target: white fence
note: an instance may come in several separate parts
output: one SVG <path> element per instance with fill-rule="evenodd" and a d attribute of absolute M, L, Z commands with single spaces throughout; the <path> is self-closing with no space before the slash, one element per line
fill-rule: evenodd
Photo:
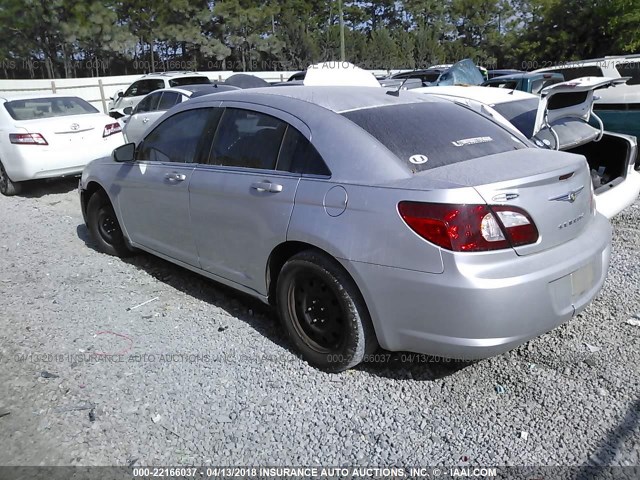
<path fill-rule="evenodd" d="M 9 94 L 13 92 L 54 93 L 61 93 L 82 98 L 107 114 L 109 100 L 120 90 L 124 90 L 133 82 L 142 77 L 142 74 L 133 75 L 49 80 L 0 80 L 0 97 L 4 93 Z M 265 72 L 245 72 L 261 78 L 271 83 L 286 81 L 296 71 L 282 71 L 276 72 L 269 71 Z M 206 71 L 201 73 L 206 75 L 213 81 L 223 81 L 238 72 L 228 71 Z M 388 72 L 375 70 L 373 74 L 384 74 Z"/>

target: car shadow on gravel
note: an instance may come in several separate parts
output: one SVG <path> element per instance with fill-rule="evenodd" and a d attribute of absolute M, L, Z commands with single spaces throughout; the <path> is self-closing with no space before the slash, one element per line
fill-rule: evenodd
<path fill-rule="evenodd" d="M 40 180 L 26 181 L 22 183 L 22 190 L 17 196 L 28 198 L 41 198 L 48 195 L 59 194 L 64 194 L 70 192 L 78 187 L 78 176 L 71 176 L 69 177 L 64 177 Z"/>
<path fill-rule="evenodd" d="M 195 299 L 208 303 L 224 310 L 235 317 L 243 321 L 273 343 L 299 356 L 297 352 L 292 348 L 273 308 L 250 296 L 145 252 L 141 252 L 135 256 L 121 260 L 145 272 L 158 280 Z M 376 376 L 399 380 L 431 381 L 450 376 L 474 363 L 406 352 L 390 352 L 380 349 L 355 368 Z M 89 248 L 98 251 L 85 224 L 79 224 L 76 230 L 77 235 Z"/>
<path fill-rule="evenodd" d="M 391 352 L 381 349 L 369 356 L 370 361 L 365 361 L 356 368 L 373 375 L 396 380 L 407 380 L 432 381 L 448 377 L 477 362 L 443 358 L 409 352 Z"/>
<path fill-rule="evenodd" d="M 597 449 L 589 458 L 588 464 L 580 468 L 580 473 L 573 478 L 584 479 L 596 478 L 595 474 L 603 466 L 607 466 L 619 464 L 616 460 L 616 456 L 624 447 L 624 442 L 632 441 L 630 438 L 636 435 L 640 428 L 640 399 L 636 399 L 629 407 L 625 416 L 615 428 L 610 430 L 606 436 L 600 443 Z"/>
<path fill-rule="evenodd" d="M 290 351 L 291 349 L 275 312 L 271 307 L 248 295 L 231 288 L 145 252 L 140 252 L 134 256 L 120 260 L 133 266 L 138 269 L 143 271 L 160 281 L 193 298 L 213 305 L 248 324 L 258 332 L 274 343 Z M 77 235 L 88 247 L 99 252 L 85 224 L 79 224 L 76 230 Z"/>

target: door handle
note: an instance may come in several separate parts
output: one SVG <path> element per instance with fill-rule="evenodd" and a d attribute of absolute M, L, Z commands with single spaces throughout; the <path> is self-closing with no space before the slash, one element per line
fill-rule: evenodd
<path fill-rule="evenodd" d="M 183 174 L 179 174 L 174 172 L 175 173 L 167 173 L 164 178 L 171 182 L 180 182 L 185 180 L 187 176 Z"/>
<path fill-rule="evenodd" d="M 149 118 L 148 117 L 144 117 L 146 118 L 143 118 L 142 123 L 146 124 L 147 123 L 149 122 Z"/>
<path fill-rule="evenodd" d="M 279 184 L 275 184 L 270 182 L 257 182 L 251 184 L 251 188 L 256 190 L 259 192 L 265 192 L 278 193 L 283 190 L 283 186 Z"/>

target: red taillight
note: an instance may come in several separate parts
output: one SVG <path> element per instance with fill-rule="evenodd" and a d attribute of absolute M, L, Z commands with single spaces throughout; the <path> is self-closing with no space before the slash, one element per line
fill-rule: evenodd
<path fill-rule="evenodd" d="M 105 126 L 103 132 L 103 137 L 107 137 L 114 134 L 118 133 L 122 131 L 122 127 L 121 126 L 118 122 L 114 122 Z"/>
<path fill-rule="evenodd" d="M 457 205 L 414 202 L 403 201 L 398 204 L 399 213 L 408 226 L 423 238 L 445 249 L 462 252 L 475 252 L 502 249 L 535 243 L 538 239 L 538 232 L 533 221 L 525 211 L 516 207 L 461 204 Z"/>
<path fill-rule="evenodd" d="M 9 135 L 11 144 L 36 145 L 48 145 L 48 143 L 42 135 L 38 133 L 13 133 Z"/>

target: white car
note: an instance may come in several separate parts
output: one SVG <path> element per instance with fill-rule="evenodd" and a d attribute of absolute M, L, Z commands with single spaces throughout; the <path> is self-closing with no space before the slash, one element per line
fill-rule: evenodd
<path fill-rule="evenodd" d="M 540 96 L 519 91 L 475 86 L 443 86 L 418 88 L 411 91 L 430 94 L 462 103 L 489 116 L 513 131 L 515 136 L 522 135 L 539 147 L 565 151 L 582 155 L 587 159 L 591 172 L 598 210 L 609 219 L 636 201 L 640 192 L 640 161 L 638 157 L 636 137 L 605 131 L 599 119 L 593 112 L 594 90 L 626 81 L 620 79 L 587 77 L 553 85 L 545 88 Z M 590 121 L 598 125 L 592 127 Z"/>
<path fill-rule="evenodd" d="M 110 155 L 113 150 L 124 143 L 120 125 L 112 118 L 102 113 L 79 97 L 40 93 L 42 94 L 23 94 L 12 96 L 0 96 L 0 192 L 4 195 L 12 195 L 20 192 L 22 181 L 80 174 L 85 166 L 92 160 Z"/>
<path fill-rule="evenodd" d="M 136 107 L 129 107 L 125 108 L 123 113 L 130 116 L 121 118 L 124 124 L 123 133 L 127 143 L 132 142 L 138 144 L 147 130 L 168 110 L 174 106 L 195 97 L 226 91 L 240 89 L 237 87 L 228 85 L 216 84 L 196 84 L 157 90 L 149 94 L 140 101 Z"/>
<path fill-rule="evenodd" d="M 145 75 L 131 84 L 123 93 L 121 90 L 114 95 L 109 104 L 108 111 L 111 117 L 118 119 L 127 115 L 124 111 L 127 107 L 135 107 L 144 97 L 150 93 L 160 89 L 197 84 L 211 84 L 210 80 L 207 76 L 195 72 L 181 71 L 171 71 L 167 72 L 152 73 Z"/>

